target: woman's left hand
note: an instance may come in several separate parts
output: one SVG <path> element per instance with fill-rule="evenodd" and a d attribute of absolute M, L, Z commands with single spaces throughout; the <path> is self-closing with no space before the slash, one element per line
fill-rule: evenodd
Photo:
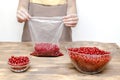
<path fill-rule="evenodd" d="M 78 18 L 76 14 L 70 14 L 72 15 L 68 15 L 63 17 L 63 21 L 65 25 L 66 26 L 71 27 L 75 27 L 78 22 Z"/>

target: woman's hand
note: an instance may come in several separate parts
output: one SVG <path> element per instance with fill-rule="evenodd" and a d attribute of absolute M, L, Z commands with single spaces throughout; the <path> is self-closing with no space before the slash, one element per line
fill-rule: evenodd
<path fill-rule="evenodd" d="M 72 15 L 68 15 L 63 17 L 63 21 L 65 25 L 66 26 L 71 27 L 75 27 L 78 22 L 78 18 L 76 14 L 70 14 Z"/>
<path fill-rule="evenodd" d="M 30 18 L 31 17 L 28 13 L 24 8 L 20 8 L 22 9 L 18 9 L 17 12 L 17 19 L 19 23 L 20 21 L 20 23 L 28 21 Z"/>

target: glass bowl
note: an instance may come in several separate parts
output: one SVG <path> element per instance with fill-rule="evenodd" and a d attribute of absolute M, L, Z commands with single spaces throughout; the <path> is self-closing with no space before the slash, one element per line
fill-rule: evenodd
<path fill-rule="evenodd" d="M 25 72 L 30 66 L 30 62 L 29 57 L 25 56 L 11 56 L 8 60 L 8 64 L 9 68 L 11 71 L 19 73 L 20 72 Z M 26 58 L 27 58 L 27 59 L 26 60 Z"/>
<path fill-rule="evenodd" d="M 78 71 L 82 72 L 83 73 L 91 74 L 95 74 L 100 72 L 103 71 L 108 62 L 111 60 L 111 55 L 109 54 L 111 53 L 101 50 L 98 51 L 102 51 L 98 53 L 98 52 L 94 54 L 92 53 L 91 55 L 92 50 L 88 51 L 86 49 L 86 53 L 83 52 L 85 51 L 80 51 L 80 48 L 76 48 L 79 50 L 78 51 L 74 49 L 77 49 L 75 48 L 71 48 L 74 50 L 68 49 L 68 52 L 72 63 Z M 87 46 L 86 48 L 88 48 Z"/>
<path fill-rule="evenodd" d="M 19 73 L 20 72 L 25 72 L 30 66 L 30 64 L 23 65 L 19 66 L 21 65 L 10 65 L 9 63 L 9 67 L 11 71 Z"/>

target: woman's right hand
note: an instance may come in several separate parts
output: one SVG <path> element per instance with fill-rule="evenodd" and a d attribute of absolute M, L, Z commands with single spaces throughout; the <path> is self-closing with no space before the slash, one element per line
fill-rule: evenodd
<path fill-rule="evenodd" d="M 31 16 L 29 14 L 26 9 L 22 8 L 20 9 L 18 9 L 17 12 L 17 18 L 18 22 L 23 23 L 21 22 L 25 22 L 29 20 Z"/>

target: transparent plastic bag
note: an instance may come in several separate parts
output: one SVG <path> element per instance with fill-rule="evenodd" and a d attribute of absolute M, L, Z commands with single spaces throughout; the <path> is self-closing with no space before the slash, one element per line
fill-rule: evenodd
<path fill-rule="evenodd" d="M 29 29 L 32 41 L 33 42 L 35 51 L 32 53 L 31 54 L 31 55 L 38 56 L 60 56 L 64 55 L 58 50 L 60 50 L 59 47 L 58 43 L 60 38 L 61 37 L 64 25 L 62 21 L 62 17 L 33 17 L 28 21 Z"/>

